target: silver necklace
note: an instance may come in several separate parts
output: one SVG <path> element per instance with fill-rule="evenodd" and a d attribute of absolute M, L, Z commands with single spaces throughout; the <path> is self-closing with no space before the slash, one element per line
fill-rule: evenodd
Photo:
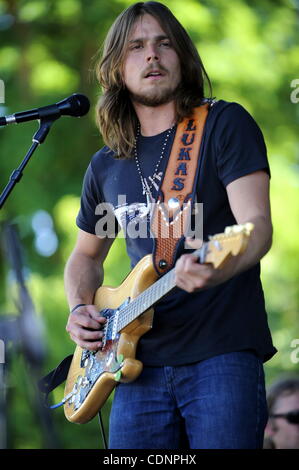
<path fill-rule="evenodd" d="M 148 184 L 147 179 L 143 175 L 138 157 L 137 150 L 137 142 L 140 135 L 140 124 L 138 127 L 135 139 L 134 152 L 134 157 L 136 164 L 137 170 L 140 177 L 141 183 L 142 185 L 143 195 L 146 195 L 147 203 L 153 202 L 153 199 L 151 191 L 152 188 L 155 183 L 155 178 L 159 181 L 161 180 L 161 176 L 158 173 L 158 169 L 163 158 L 165 149 L 170 135 L 175 126 L 175 123 L 167 132 L 162 148 L 160 156 L 157 161 L 152 176 L 149 176 L 150 184 Z"/>

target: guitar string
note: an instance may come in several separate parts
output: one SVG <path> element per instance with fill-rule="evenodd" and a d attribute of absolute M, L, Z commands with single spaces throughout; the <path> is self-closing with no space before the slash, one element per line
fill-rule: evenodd
<path fill-rule="evenodd" d="M 170 291 L 171 289 L 175 287 L 174 278 L 174 268 L 173 268 L 144 291 L 142 292 L 127 305 L 119 310 L 121 316 L 118 316 L 116 328 L 116 333 L 118 333 L 126 326 L 132 321 L 151 307 L 155 301 L 160 299 L 164 295 Z M 194 251 L 194 254 L 200 255 L 203 251 L 203 249 L 206 244 L 204 243 L 200 249 Z M 115 321 L 115 314 L 111 314 L 110 320 Z M 157 291 L 158 291 L 160 295 L 157 295 Z"/>
<path fill-rule="evenodd" d="M 152 306 L 155 300 L 159 300 L 160 296 L 156 294 L 158 290 L 162 291 L 164 295 L 172 288 L 175 287 L 174 280 L 174 271 L 172 270 L 165 275 L 154 283 L 154 284 L 144 291 L 123 309 L 121 311 L 121 317 L 119 317 L 119 322 L 117 328 L 118 332 L 137 317 L 148 309 Z"/>
<path fill-rule="evenodd" d="M 159 290 L 165 294 L 172 288 L 175 287 L 174 280 L 174 271 L 172 270 L 159 279 L 152 285 L 140 294 L 130 303 L 121 310 L 121 316 L 118 320 L 117 331 L 118 332 L 125 326 L 132 321 L 138 316 L 145 311 L 150 308 L 156 299 L 158 300 L 162 296 L 157 296 L 157 293 Z"/>
<path fill-rule="evenodd" d="M 159 300 L 160 297 L 156 295 L 156 289 L 158 290 L 160 288 L 164 295 L 175 286 L 174 279 L 174 268 L 167 273 L 135 298 L 130 303 L 120 310 L 121 314 L 118 319 L 118 323 L 116 329 L 118 333 L 127 325 L 141 314 L 151 307 L 155 300 Z M 196 254 L 200 259 L 204 253 L 206 255 L 207 251 L 208 242 L 203 244 L 201 248 L 194 251 L 193 254 Z M 146 302 L 150 303 L 144 309 L 143 305 L 147 303 Z"/>
<path fill-rule="evenodd" d="M 118 333 L 126 326 L 136 318 L 150 308 L 154 304 L 155 300 L 159 300 L 164 295 L 170 291 L 171 289 L 175 287 L 174 278 L 174 268 L 167 273 L 144 291 L 142 292 L 127 305 L 119 311 L 120 315 L 117 320 L 116 333 Z M 200 249 L 196 250 L 192 253 L 197 255 L 201 263 L 205 260 L 208 251 L 208 247 L 211 241 L 216 244 L 215 240 L 210 240 L 210 242 L 205 242 Z M 109 318 L 114 321 L 115 317 L 114 314 Z"/>

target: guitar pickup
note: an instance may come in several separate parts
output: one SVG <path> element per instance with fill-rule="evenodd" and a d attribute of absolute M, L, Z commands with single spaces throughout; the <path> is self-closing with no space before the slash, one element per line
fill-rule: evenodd
<path fill-rule="evenodd" d="M 81 356 L 80 366 L 81 368 L 85 368 L 86 364 L 86 362 L 90 357 L 91 355 L 95 355 L 95 353 L 96 352 L 85 349 L 84 349 Z"/>

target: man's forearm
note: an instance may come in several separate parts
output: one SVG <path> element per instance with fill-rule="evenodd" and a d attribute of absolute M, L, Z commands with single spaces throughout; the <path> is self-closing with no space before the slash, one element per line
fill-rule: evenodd
<path fill-rule="evenodd" d="M 211 264 L 199 264 L 197 258 L 193 255 L 183 254 L 178 260 L 176 264 L 176 276 L 175 281 L 177 286 L 189 292 L 193 292 L 218 285 L 226 281 L 257 264 L 270 248 L 272 241 L 272 225 L 268 218 L 261 216 L 256 216 L 247 221 L 254 223 L 254 229 L 249 239 L 248 245 L 244 253 L 237 256 L 232 256 L 226 260 L 222 268 L 216 269 Z M 190 240 L 188 243 L 191 248 L 198 248 L 197 244 L 199 240 Z"/>
<path fill-rule="evenodd" d="M 65 290 L 70 309 L 76 305 L 81 303 L 88 304 L 92 304 L 93 302 L 95 291 L 100 286 L 103 281 L 103 268 L 101 263 L 97 260 L 82 254 L 73 253 L 70 257 L 66 265 L 64 275 Z"/>
<path fill-rule="evenodd" d="M 272 241 L 272 226 L 268 219 L 261 216 L 258 216 L 249 221 L 254 224 L 254 229 L 250 236 L 247 248 L 245 252 L 241 256 L 237 258 L 234 275 L 246 270 L 258 263 L 264 255 L 268 252 L 271 247 Z"/>

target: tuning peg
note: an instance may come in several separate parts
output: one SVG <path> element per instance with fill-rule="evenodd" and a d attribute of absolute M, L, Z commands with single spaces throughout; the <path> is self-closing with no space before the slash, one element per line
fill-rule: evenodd
<path fill-rule="evenodd" d="M 245 228 L 246 234 L 248 234 L 249 235 L 254 228 L 254 224 L 250 222 L 249 222 L 245 224 Z"/>
<path fill-rule="evenodd" d="M 247 235 L 249 235 L 253 229 L 254 228 L 254 224 L 250 222 L 248 222 L 248 223 L 230 226 L 226 227 L 224 233 L 227 235 L 237 234 L 240 233 L 244 233 Z"/>

